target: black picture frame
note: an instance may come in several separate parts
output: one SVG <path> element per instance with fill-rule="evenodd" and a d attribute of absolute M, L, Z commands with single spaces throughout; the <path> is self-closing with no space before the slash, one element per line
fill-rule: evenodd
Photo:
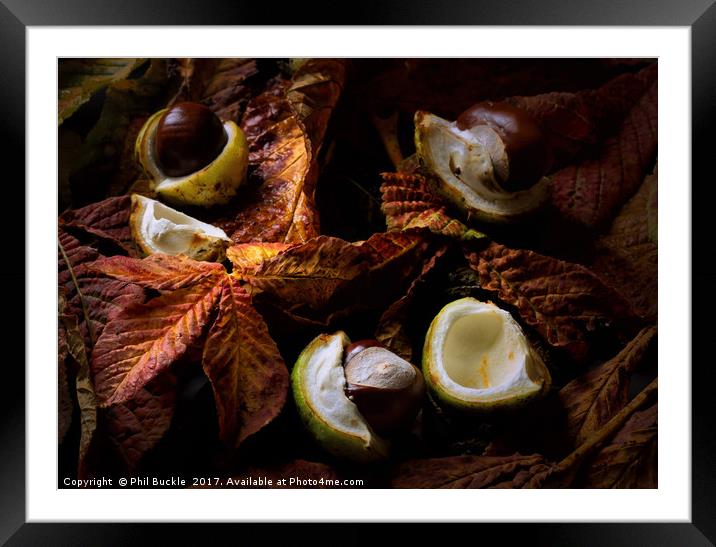
<path fill-rule="evenodd" d="M 690 523 L 572 524 L 507 524 L 457 525 L 455 531 L 482 542 L 494 537 L 505 544 L 560 545 L 678 545 L 683 546 L 712 545 L 716 540 L 716 477 L 712 470 L 716 454 L 712 387 L 716 378 L 706 348 L 714 324 L 707 314 L 715 305 L 713 286 L 716 277 L 712 265 L 716 257 L 708 208 L 715 202 L 709 131 L 716 117 L 716 7 L 713 0 L 640 0 L 620 1 L 560 0 L 496 2 L 460 0 L 433 2 L 357 2 L 344 12 L 340 2 L 322 2 L 288 10 L 266 2 L 225 1 L 207 4 L 207 0 L 73 0 L 54 1 L 0 0 L 0 66 L 2 126 L 0 137 L 4 167 L 3 200 L 17 205 L 3 211 L 2 224 L 6 235 L 15 234 L 5 242 L 9 261 L 0 272 L 2 287 L 27 287 L 25 277 L 25 239 L 17 237 L 25 225 L 25 192 L 24 180 L 26 27 L 52 25 L 183 25 L 251 24 L 504 25 L 690 26 L 692 41 L 692 181 L 668 181 L 692 192 L 692 316 L 683 318 L 692 325 L 692 519 Z M 199 544 L 213 543 L 214 532 L 199 524 L 29 524 L 25 522 L 25 370 L 25 344 L 30 333 L 25 328 L 24 294 L 16 290 L 3 295 L 3 308 L 12 319 L 3 327 L 4 387 L 0 396 L 0 542 L 10 545 L 76 545 Z M 348 525 L 340 530 L 332 530 L 333 525 L 300 525 L 272 524 L 271 539 L 291 536 L 293 544 L 300 538 L 314 545 L 316 538 L 341 538 L 341 543 L 352 545 L 371 542 L 384 531 L 384 525 Z M 260 538 L 266 531 L 253 524 L 220 526 L 235 542 L 243 538 Z M 419 537 L 429 541 L 433 533 L 445 540 L 444 531 L 413 524 L 402 526 L 403 542 Z M 664 363 L 668 366 L 688 367 L 688 363 Z M 662 137 L 662 146 L 669 146 L 668 138 Z"/>

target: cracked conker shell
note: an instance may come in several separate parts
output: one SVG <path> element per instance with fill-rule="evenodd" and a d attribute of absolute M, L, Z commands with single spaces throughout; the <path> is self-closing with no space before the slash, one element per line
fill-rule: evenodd
<path fill-rule="evenodd" d="M 552 162 L 551 153 L 541 129 L 532 117 L 525 111 L 505 102 L 484 101 L 474 105 L 462 113 L 455 121 L 459 130 L 467 130 L 480 125 L 486 125 L 493 129 L 499 136 L 507 153 L 508 165 L 504 168 L 497 168 L 496 172 L 500 178 L 500 184 L 505 190 L 512 191 L 524 190 L 532 186 L 549 171 Z"/>
<path fill-rule="evenodd" d="M 403 429 L 409 428 L 421 407 L 425 389 L 423 377 L 418 368 L 391 352 L 376 341 L 364 340 L 347 347 L 345 367 L 346 385 L 345 392 L 371 427 L 380 435 L 389 435 Z"/>
<path fill-rule="evenodd" d="M 217 157 L 227 142 L 227 136 L 220 119 L 207 107 L 198 103 L 184 102 L 175 105 L 164 113 L 158 123 L 155 140 L 155 147 L 158 164 L 165 174 L 172 177 L 181 177 L 199 170 L 207 165 Z"/>

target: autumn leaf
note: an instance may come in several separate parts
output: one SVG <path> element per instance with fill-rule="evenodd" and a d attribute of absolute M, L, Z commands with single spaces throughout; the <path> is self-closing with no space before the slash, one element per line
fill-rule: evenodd
<path fill-rule="evenodd" d="M 304 223 L 300 228 L 300 232 L 310 236 L 317 235 L 317 216 L 310 217 L 304 207 L 312 207 L 312 182 L 307 180 L 313 156 L 310 141 L 300 121 L 286 98 L 285 93 L 288 83 L 282 80 L 276 80 L 263 93 L 249 101 L 241 123 L 249 145 L 249 181 L 240 194 L 231 213 L 212 222 L 221 228 L 237 243 L 257 241 L 290 242 L 303 241 L 303 235 L 295 235 L 294 223 Z"/>
<path fill-rule="evenodd" d="M 527 250 L 511 249 L 494 242 L 479 252 L 466 247 L 466 257 L 470 265 L 477 274 L 482 288 L 494 293 L 496 298 L 516 308 L 521 318 L 540 333 L 549 344 L 567 350 L 575 359 L 583 359 L 589 347 L 588 334 L 602 327 L 613 327 L 628 326 L 633 318 L 630 307 L 622 297 L 586 268 Z"/>
<path fill-rule="evenodd" d="M 437 234 L 464 240 L 479 239 L 485 237 L 481 233 L 469 228 L 458 220 L 450 216 L 447 204 L 432 191 L 424 176 L 419 174 L 391 173 L 382 173 L 383 183 L 380 188 L 382 197 L 381 211 L 385 214 L 388 230 L 398 230 L 425 229 Z"/>
<path fill-rule="evenodd" d="M 617 134 L 604 142 L 599 154 L 578 164 L 569 166 L 551 175 L 552 204 L 564 217 L 593 229 L 598 228 L 615 215 L 619 207 L 634 193 L 653 164 L 657 147 L 657 84 L 653 83 L 630 111 Z"/>
<path fill-rule="evenodd" d="M 142 260 L 119 256 L 110 257 L 101 259 L 91 264 L 91 269 L 122 281 L 131 282 L 143 287 L 159 290 L 175 290 L 193 286 L 205 280 L 224 274 L 225 270 L 221 264 L 193 260 L 183 255 L 172 256 L 156 253 Z"/>
<path fill-rule="evenodd" d="M 614 131 L 636 102 L 657 77 L 657 64 L 653 63 L 636 73 L 623 74 L 618 76 L 596 89 L 588 89 L 575 92 L 553 92 L 532 96 L 517 96 L 504 99 L 509 103 L 526 111 L 537 121 L 549 142 L 557 165 L 561 167 L 567 164 L 577 154 L 595 145 Z"/>
<path fill-rule="evenodd" d="M 188 100 L 197 100 L 196 97 L 201 96 L 201 102 L 215 112 L 220 119 L 233 121 L 238 124 L 253 93 L 254 81 L 259 73 L 256 60 L 250 59 L 230 58 L 217 60 L 207 59 L 197 59 L 187 60 L 184 71 L 185 81 L 188 87 Z"/>
<path fill-rule="evenodd" d="M 140 175 L 139 165 L 132 156 L 134 138 L 130 134 L 130 127 L 134 132 L 139 130 L 137 119 L 145 119 L 163 105 L 159 102 L 169 81 L 166 68 L 166 61 L 162 59 L 151 59 L 146 72 L 137 78 L 118 81 L 108 87 L 100 116 L 83 141 L 76 163 L 70 177 L 74 206 L 87 204 L 105 198 L 110 187 L 114 192 L 124 192 L 128 184 Z"/>
<path fill-rule="evenodd" d="M 210 320 L 213 309 L 221 293 L 221 286 L 210 281 L 203 281 L 189 287 L 175 290 L 161 295 L 144 304 L 137 304 L 124 308 L 105 328 L 94 348 L 91 365 L 97 396 L 102 406 L 123 403 L 136 397 L 144 386 L 184 355 L 188 348 L 198 342 Z"/>
<path fill-rule="evenodd" d="M 72 228 L 78 228 L 96 236 L 111 241 L 131 254 L 136 252 L 129 225 L 131 210 L 131 196 L 120 196 L 106 199 L 102 201 L 93 203 L 84 207 L 68 211 L 59 217 L 59 222 L 61 226 Z"/>
<path fill-rule="evenodd" d="M 656 337 L 656 327 L 650 327 L 642 330 L 624 349 L 611 360 L 570 382 L 560 390 L 559 398 L 567 414 L 567 431 L 577 447 L 607 422 L 628 403 L 629 377 L 642 362 L 647 351 Z"/>
<path fill-rule="evenodd" d="M 645 410 L 635 413 L 624 425 L 611 442 L 597 453 L 585 468 L 585 481 L 583 486 L 587 488 L 658 488 L 658 482 L 657 449 L 658 451 L 657 403 Z"/>
<path fill-rule="evenodd" d="M 326 130 L 333 111 L 341 95 L 346 80 L 346 59 L 335 59 L 319 58 L 305 60 L 294 74 L 290 85 L 286 93 L 287 98 L 303 125 L 310 139 L 314 156 L 317 156 L 322 146 Z"/>
<path fill-rule="evenodd" d="M 204 371 L 213 385 L 221 439 L 228 444 L 238 444 L 272 420 L 280 411 L 284 403 L 288 387 L 288 374 L 282 359 L 263 319 L 253 308 L 250 297 L 218 264 L 194 261 L 183 256 L 156 255 L 140 260 L 123 257 L 104 258 L 92 265 L 94 269 L 122 280 L 130 280 L 142 286 L 162 291 L 160 295 L 144 304 L 127 307 L 109 323 L 96 345 L 92 358 L 92 368 L 98 395 L 103 406 L 110 406 L 137 398 L 148 383 L 187 354 L 188 350 L 202 343 Z"/>
<path fill-rule="evenodd" d="M 253 309 L 249 295 L 239 285 L 238 281 L 225 276 L 221 288 L 218 315 L 209 332 L 203 355 L 203 367 L 213 386 L 217 410 L 221 439 L 234 439 L 237 445 L 271 421 L 283 407 L 288 389 L 288 374 L 276 345 L 271 338 L 266 325 L 259 314 Z"/>
<path fill-rule="evenodd" d="M 649 320 L 657 319 L 658 302 L 657 198 L 658 184 L 656 171 L 653 175 L 647 176 L 639 190 L 624 206 L 613 222 L 610 230 L 597 241 L 597 256 L 591 268 L 624 295 L 639 315 Z"/>
<path fill-rule="evenodd" d="M 163 437 L 169 428 L 173 417 L 176 394 L 176 380 L 171 371 L 166 371 L 142 388 L 134 398 L 123 404 L 115 405 L 103 410 L 103 418 L 109 438 L 118 451 L 131 474 L 135 472 L 143 456 L 151 450 Z"/>
<path fill-rule="evenodd" d="M 111 83 L 126 79 L 135 68 L 147 60 L 143 59 L 124 58 L 118 59 L 104 59 L 61 59 L 58 63 L 58 125 L 68 118 L 97 91 Z"/>
<path fill-rule="evenodd" d="M 518 453 L 505 456 L 457 456 L 407 461 L 395 467 L 391 476 L 391 486 L 398 488 L 566 488 L 573 485 L 577 474 L 588 458 L 599 450 L 622 428 L 626 429 L 633 417 L 638 415 L 638 410 L 650 402 L 657 392 L 657 381 L 655 380 L 576 449 L 560 461 L 554 463 L 547 461 L 541 454 L 523 455 Z"/>
<path fill-rule="evenodd" d="M 395 488 L 494 488 L 505 487 L 505 483 L 518 487 L 516 482 L 522 482 L 537 474 L 548 470 L 550 466 L 541 455 L 515 455 L 503 457 L 481 456 L 457 456 L 442 458 L 409 461 L 398 466 L 391 481 L 391 486 Z"/>
<path fill-rule="evenodd" d="M 325 324 L 329 323 L 334 314 L 344 315 L 357 309 L 376 308 L 387 304 L 398 289 L 420 271 L 423 260 L 429 259 L 428 242 L 417 233 L 378 233 L 363 242 L 353 243 L 322 235 L 303 244 L 281 247 L 274 244 L 254 244 L 233 246 L 226 253 L 234 263 L 232 275 L 249 285 L 252 292 L 258 292 L 280 306 L 285 312 Z M 356 301 L 355 294 L 362 294 L 361 300 Z"/>
<path fill-rule="evenodd" d="M 409 317 L 411 305 L 419 286 L 423 285 L 428 275 L 448 249 L 447 245 L 437 248 L 435 253 L 424 265 L 419 275 L 412 281 L 405 294 L 390 305 L 380 318 L 375 333 L 375 338 L 390 350 L 412 363 L 413 354 L 412 343 L 406 329 L 406 323 Z"/>

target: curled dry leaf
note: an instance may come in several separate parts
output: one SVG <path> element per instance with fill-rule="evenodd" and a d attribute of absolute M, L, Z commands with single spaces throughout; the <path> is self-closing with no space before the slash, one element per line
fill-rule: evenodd
<path fill-rule="evenodd" d="M 66 361 L 68 354 L 66 330 L 60 321 L 58 335 L 58 443 L 62 443 L 65 436 L 71 425 L 73 405 L 71 398 L 68 378 Z"/>
<path fill-rule="evenodd" d="M 395 290 L 401 290 L 421 270 L 423 261 L 429 258 L 429 243 L 417 233 L 377 233 L 364 242 L 353 243 L 327 236 L 320 236 L 300 245 L 280 246 L 273 244 L 259 244 L 237 245 L 226 252 L 234 264 L 232 275 L 249 285 L 254 292 L 259 291 L 285 312 L 325 324 L 331 321 L 335 315 L 344 315 L 358 309 L 373 309 L 388 305 Z M 360 301 L 356 301 L 355 294 L 362 294 Z"/>
<path fill-rule="evenodd" d="M 656 320 L 658 308 L 658 265 L 657 220 L 658 181 L 656 171 L 653 175 L 647 176 L 637 193 L 627 202 L 613 222 L 610 230 L 597 241 L 597 257 L 591 268 L 623 294 L 630 302 L 637 314 L 648 320 Z"/>
<path fill-rule="evenodd" d="M 194 261 L 182 256 L 177 257 L 157 254 L 142 260 L 116 256 L 98 261 L 93 266 L 97 271 L 164 292 L 145 304 L 130 306 L 110 322 L 95 347 L 92 363 L 97 392 L 104 407 L 136 398 L 149 383 L 203 340 L 203 365 L 214 392 L 221 438 L 228 444 L 237 444 L 272 420 L 283 407 L 288 387 L 288 374 L 282 359 L 263 319 L 253 308 L 249 295 L 229 276 L 221 265 Z"/>
<path fill-rule="evenodd" d="M 657 85 L 655 81 L 632 108 L 617 134 L 605 141 L 598 156 L 567 167 L 551 175 L 552 204 L 566 218 L 591 228 L 600 228 L 636 190 L 653 164 L 657 148 Z"/>
<path fill-rule="evenodd" d="M 629 377 L 642 362 L 646 353 L 656 338 L 656 327 L 650 327 L 643 330 L 616 356 L 596 369 L 592 370 L 569 383 L 560 390 L 559 398 L 567 414 L 567 430 L 576 447 L 582 443 L 599 429 L 627 404 L 628 400 Z"/>
<path fill-rule="evenodd" d="M 385 214 L 388 230 L 398 230 L 425 229 L 437 234 L 464 240 L 479 239 L 485 236 L 481 233 L 469 228 L 449 214 L 447 204 L 431 190 L 427 181 L 423 175 L 419 174 L 391 173 L 382 173 L 383 183 L 380 188 L 382 197 L 381 211 Z"/>
<path fill-rule="evenodd" d="M 375 338 L 386 347 L 409 362 L 412 362 L 413 354 L 412 343 L 406 329 L 406 323 L 409 317 L 411 305 L 418 287 L 422 285 L 439 260 L 448 251 L 448 245 L 438 248 L 430 259 L 424 265 L 420 273 L 412 282 L 403 296 L 390 305 L 380 318 L 375 333 Z"/>
<path fill-rule="evenodd" d="M 492 243 L 478 252 L 466 247 L 466 257 L 470 265 L 477 274 L 482 288 L 495 293 L 496 298 L 515 307 L 524 321 L 535 328 L 550 345 L 567 350 L 575 359 L 583 359 L 589 347 L 588 333 L 603 327 L 630 327 L 633 315 L 628 303 L 616 292 L 605 284 L 595 275 L 583 266 L 563 261 L 527 250 L 511 249 L 496 243 Z"/>
<path fill-rule="evenodd" d="M 586 466 L 584 488 L 658 488 L 657 448 L 658 450 L 657 403 L 645 410 L 635 413 L 624 425 L 609 444 L 599 451 Z"/>

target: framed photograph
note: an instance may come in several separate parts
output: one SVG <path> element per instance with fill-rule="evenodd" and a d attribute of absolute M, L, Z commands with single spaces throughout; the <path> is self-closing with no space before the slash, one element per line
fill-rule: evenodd
<path fill-rule="evenodd" d="M 201 541 L 205 523 L 350 523 L 361 542 L 377 531 L 370 523 L 493 523 L 486 533 L 544 544 L 708 545 L 716 535 L 710 463 L 714 455 L 707 390 L 714 375 L 693 350 L 708 339 L 709 273 L 709 225 L 691 207 L 707 207 L 710 196 L 692 196 L 692 178 L 706 178 L 706 132 L 713 114 L 715 8 L 709 4 L 647 10 L 635 1 L 614 12 L 550 1 L 550 18 L 515 5 L 501 12 L 456 3 L 439 12 L 423 6 L 404 16 L 394 5 L 359 12 L 355 21 L 303 16 L 286 26 L 285 16 L 218 5 L 211 13 L 191 1 L 181 11 L 77 2 L 59 13 L 33 3 L 1 6 L 6 84 L 5 151 L 26 186 L 8 184 L 7 234 L 25 226 L 24 254 L 11 236 L 6 271 L 8 317 L 19 326 L 20 286 L 25 286 L 25 344 L 7 377 L 8 396 L 3 403 L 2 539 L 10 544 L 90 544 L 110 535 L 120 543 L 137 540 L 126 523 L 203 523 L 180 532 L 184 543 Z"/>

